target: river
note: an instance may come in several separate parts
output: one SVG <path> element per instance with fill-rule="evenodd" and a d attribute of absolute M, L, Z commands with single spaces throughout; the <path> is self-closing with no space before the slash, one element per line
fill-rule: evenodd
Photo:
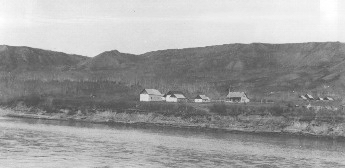
<path fill-rule="evenodd" d="M 150 126 L 139 126 L 109 125 L 70 121 L 61 121 L 15 118 L 5 118 L 0 118 L 0 167 L 9 168 L 65 167 L 78 167 L 82 168 L 89 167 L 93 168 L 130 167 L 255 167 L 345 167 L 345 141 L 305 137 L 293 137 L 286 135 L 279 135 L 218 132 L 212 131 Z"/>

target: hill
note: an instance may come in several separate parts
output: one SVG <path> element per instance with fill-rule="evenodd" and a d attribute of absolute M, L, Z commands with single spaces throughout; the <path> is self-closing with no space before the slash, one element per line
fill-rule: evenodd
<path fill-rule="evenodd" d="M 191 96 L 200 93 L 205 93 L 214 99 L 224 97 L 229 88 L 234 91 L 245 91 L 251 99 L 257 99 L 266 98 L 278 100 L 286 100 L 296 98 L 298 94 L 310 93 L 316 96 L 323 96 L 328 95 L 340 100 L 344 97 L 345 85 L 345 44 L 338 42 L 312 42 L 308 43 L 274 44 L 257 43 L 247 44 L 228 44 L 195 48 L 160 50 L 138 55 L 122 53 L 116 50 L 104 52 L 92 58 L 25 47 L 0 46 L 1 70 L 13 71 L 19 69 L 26 69 L 26 71 L 18 74 L 14 78 L 19 81 L 25 77 L 41 73 L 44 81 L 65 80 L 63 88 L 61 83 L 50 83 L 46 90 L 42 89 L 38 92 L 53 94 L 71 92 L 75 95 L 84 96 L 92 94 L 102 95 L 109 100 L 113 96 L 121 95 L 127 99 L 136 99 L 135 95 L 143 88 L 156 88 L 164 93 L 170 90 L 180 90 Z M 54 75 L 44 69 L 53 67 Z M 72 82 L 67 87 L 66 80 Z M 113 83 L 104 84 L 105 81 Z"/>
<path fill-rule="evenodd" d="M 0 45 L 0 71 L 29 70 L 36 70 L 57 69 L 61 69 L 68 68 L 74 66 L 80 62 L 87 59 L 87 57 L 78 55 L 67 54 L 65 53 L 45 50 L 27 47 L 16 47 L 12 46 Z"/>
<path fill-rule="evenodd" d="M 123 69 L 132 66 L 136 66 L 136 64 L 140 63 L 142 57 L 133 54 L 129 54 L 121 53 L 117 50 L 113 50 L 111 51 L 107 51 L 100 54 L 90 59 L 88 59 L 82 62 L 78 65 L 78 69 L 85 70 L 110 70 Z"/>
<path fill-rule="evenodd" d="M 232 44 L 195 48 L 156 51 L 147 53 L 142 55 L 150 60 L 147 64 L 153 66 L 152 71 L 147 73 L 154 73 L 156 77 L 167 79 L 176 79 L 180 82 L 194 83 L 203 82 L 212 83 L 220 91 L 230 87 L 236 90 L 243 90 L 248 92 L 266 94 L 273 92 L 286 91 L 308 92 L 323 89 L 325 93 L 335 91 L 335 92 L 344 91 L 344 78 L 343 73 L 345 70 L 344 62 L 345 58 L 345 44 L 337 42 L 326 42 L 320 43 L 312 42 L 310 43 L 280 44 L 265 44 L 261 43 L 245 44 Z M 324 90 L 325 86 L 329 90 Z"/>

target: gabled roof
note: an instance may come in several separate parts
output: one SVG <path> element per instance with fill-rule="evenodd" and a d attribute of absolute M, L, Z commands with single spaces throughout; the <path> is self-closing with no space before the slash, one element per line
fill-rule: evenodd
<path fill-rule="evenodd" d="M 304 95 L 300 95 L 299 97 L 306 100 L 307 99 Z"/>
<path fill-rule="evenodd" d="M 243 92 L 229 92 L 227 96 L 228 97 L 246 97 L 246 94 Z"/>
<path fill-rule="evenodd" d="M 172 94 L 171 97 L 175 97 L 179 99 L 185 99 L 186 97 L 182 94 Z"/>
<path fill-rule="evenodd" d="M 153 95 L 157 95 L 161 96 L 162 95 L 158 90 L 154 89 L 145 89 L 139 94 L 146 94 Z"/>
<path fill-rule="evenodd" d="M 198 95 L 194 98 L 197 99 L 209 100 L 209 98 L 205 95 Z"/>
<path fill-rule="evenodd" d="M 165 95 L 178 94 L 182 94 L 182 95 L 184 94 L 180 91 L 170 91 Z"/>
<path fill-rule="evenodd" d="M 306 94 L 305 97 L 310 99 L 314 99 L 313 96 L 309 95 L 311 94 Z"/>
<path fill-rule="evenodd" d="M 335 100 L 333 98 L 329 97 L 325 97 L 324 100 Z"/>
<path fill-rule="evenodd" d="M 178 94 L 185 95 L 180 91 L 170 91 L 163 96 L 166 97 L 168 95 Z"/>
<path fill-rule="evenodd" d="M 315 98 L 318 100 L 323 100 L 323 98 L 319 97 Z"/>

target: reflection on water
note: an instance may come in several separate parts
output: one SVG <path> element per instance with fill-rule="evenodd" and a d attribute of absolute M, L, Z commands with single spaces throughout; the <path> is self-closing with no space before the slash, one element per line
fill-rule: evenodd
<path fill-rule="evenodd" d="M 28 119 L 0 118 L 0 167 L 345 167 L 345 142 L 314 138 L 265 135 L 217 132 L 146 126 L 139 126 L 107 125 L 68 121 L 55 121 Z"/>

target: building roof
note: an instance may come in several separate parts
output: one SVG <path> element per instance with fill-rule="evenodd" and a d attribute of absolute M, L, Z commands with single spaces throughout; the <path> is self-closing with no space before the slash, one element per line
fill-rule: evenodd
<path fill-rule="evenodd" d="M 307 99 L 305 96 L 301 95 L 299 97 L 303 99 Z"/>
<path fill-rule="evenodd" d="M 163 96 L 166 97 L 168 95 L 178 94 L 185 95 L 180 91 L 170 91 Z"/>
<path fill-rule="evenodd" d="M 186 97 L 182 94 L 172 94 L 171 97 L 175 97 L 179 99 L 185 99 Z"/>
<path fill-rule="evenodd" d="M 306 94 L 305 97 L 310 99 L 314 99 L 313 96 L 309 95 L 311 94 Z"/>
<path fill-rule="evenodd" d="M 210 98 L 205 95 L 198 95 L 194 98 L 197 99 L 210 100 L 208 99 Z"/>
<path fill-rule="evenodd" d="M 243 92 L 229 92 L 227 96 L 228 97 L 246 97 L 246 94 Z"/>
<path fill-rule="evenodd" d="M 157 95 L 161 96 L 162 95 L 158 90 L 154 89 L 145 89 L 139 94 L 146 94 L 153 95 Z"/>
<path fill-rule="evenodd" d="M 319 97 L 315 100 L 325 100 L 323 98 Z"/>
<path fill-rule="evenodd" d="M 325 97 L 324 100 L 335 100 L 333 98 L 329 97 Z"/>

